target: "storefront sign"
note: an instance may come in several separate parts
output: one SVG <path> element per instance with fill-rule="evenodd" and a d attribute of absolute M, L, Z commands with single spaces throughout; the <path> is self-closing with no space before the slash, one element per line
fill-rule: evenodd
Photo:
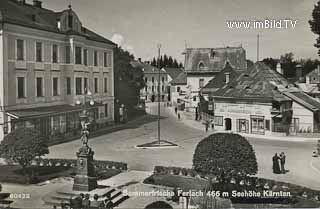
<path fill-rule="evenodd" d="M 223 104 L 217 104 L 217 112 L 222 112 L 235 113 L 240 114 L 257 115 L 263 115 L 264 113 L 262 109 L 262 107 L 257 106 L 253 105 L 249 105 L 243 104 L 239 105 L 231 104 L 227 104 L 221 105 Z"/>

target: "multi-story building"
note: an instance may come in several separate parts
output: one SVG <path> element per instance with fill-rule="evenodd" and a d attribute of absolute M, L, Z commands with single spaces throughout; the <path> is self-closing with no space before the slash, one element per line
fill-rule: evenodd
<path fill-rule="evenodd" d="M 114 114 L 113 53 L 114 43 L 86 28 L 82 24 L 78 16 L 70 7 L 62 12 L 55 12 L 42 7 L 42 1 L 34 0 L 32 5 L 22 0 L 0 0 L 0 7 L 0 109 L 0 140 L 8 133 L 17 127 L 35 127 L 44 135 L 50 135 L 67 133 L 79 129 L 79 113 L 83 107 L 90 109 L 92 118 L 97 122 L 104 123 L 108 121 L 113 121 Z M 79 103 L 85 103 L 85 95 L 90 92 L 91 97 L 95 102 L 93 106 L 80 106 Z"/>
<path fill-rule="evenodd" d="M 146 101 L 152 101 L 150 102 L 158 101 L 158 86 L 160 86 L 160 101 L 167 101 L 168 99 L 168 76 L 167 72 L 163 69 L 160 69 L 151 65 L 150 64 L 139 61 L 140 68 L 142 69 L 144 76 L 145 86 L 144 88 L 140 90 L 140 95 L 142 100 L 143 99 Z"/>
<path fill-rule="evenodd" d="M 187 85 L 191 93 L 189 96 L 188 108 L 195 109 L 199 102 L 199 94 L 200 90 L 224 68 L 227 62 L 230 64 L 235 71 L 241 71 L 246 70 L 247 66 L 246 61 L 246 54 L 245 50 L 241 47 L 226 47 L 224 48 L 187 48 L 183 54 L 185 54 L 185 71 L 187 75 Z"/>

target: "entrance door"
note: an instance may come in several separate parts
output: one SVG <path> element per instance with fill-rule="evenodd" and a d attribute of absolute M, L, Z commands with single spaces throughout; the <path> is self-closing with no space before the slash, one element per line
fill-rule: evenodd
<path fill-rule="evenodd" d="M 225 130 L 231 130 L 232 128 L 232 123 L 230 118 L 226 118 L 225 121 Z"/>

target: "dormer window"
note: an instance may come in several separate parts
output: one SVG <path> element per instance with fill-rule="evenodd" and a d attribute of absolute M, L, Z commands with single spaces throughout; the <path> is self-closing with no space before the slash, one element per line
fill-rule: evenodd
<path fill-rule="evenodd" d="M 73 18 L 72 14 L 69 14 L 68 19 L 68 25 L 69 29 L 72 29 L 73 27 Z"/>
<path fill-rule="evenodd" d="M 200 70 L 203 70 L 205 67 L 203 62 L 200 62 L 198 66 L 199 71 Z"/>
<path fill-rule="evenodd" d="M 59 19 L 57 22 L 57 27 L 60 31 L 61 29 L 61 23 Z"/>
<path fill-rule="evenodd" d="M 216 52 L 212 49 L 210 54 L 210 58 L 213 59 L 215 56 Z"/>

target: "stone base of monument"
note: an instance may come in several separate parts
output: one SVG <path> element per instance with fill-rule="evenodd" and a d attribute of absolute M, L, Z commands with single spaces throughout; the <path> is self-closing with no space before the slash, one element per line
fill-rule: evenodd
<path fill-rule="evenodd" d="M 90 191 L 97 188 L 98 187 L 97 183 L 97 179 L 94 177 L 90 177 L 86 175 L 76 175 L 76 176 L 74 180 L 73 189 L 75 191 Z"/>
<path fill-rule="evenodd" d="M 148 149 L 156 148 L 154 149 L 159 148 L 175 148 L 179 147 L 178 145 L 169 141 L 165 140 L 159 140 L 161 141 L 155 140 L 157 141 L 150 142 L 143 144 L 134 146 L 137 148 Z"/>
<path fill-rule="evenodd" d="M 99 200 L 103 201 L 106 197 L 106 196 L 110 195 L 112 201 L 115 205 L 115 207 L 117 206 L 129 198 L 128 196 L 124 196 L 121 191 L 115 188 L 103 186 L 100 186 L 97 188 L 88 192 L 76 191 L 73 190 L 73 186 L 71 182 L 61 188 L 46 195 L 42 198 L 45 204 L 51 208 L 52 206 L 56 206 L 59 208 L 61 205 L 61 203 L 69 203 L 71 198 L 76 198 L 74 197 L 79 196 L 80 193 L 89 194 L 90 196 L 90 200 L 93 200 L 93 197 L 96 193 L 99 197 Z"/>

